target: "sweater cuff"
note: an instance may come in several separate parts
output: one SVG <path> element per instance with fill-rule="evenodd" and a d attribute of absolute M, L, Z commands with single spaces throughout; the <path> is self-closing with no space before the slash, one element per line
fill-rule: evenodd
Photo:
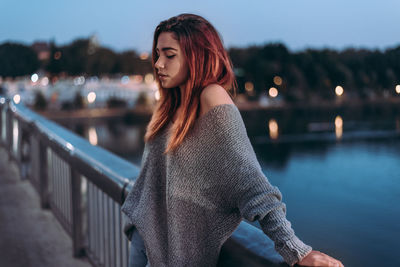
<path fill-rule="evenodd" d="M 285 241 L 286 242 L 277 246 L 276 245 L 276 249 L 281 256 L 282 256 L 286 263 L 287 263 L 291 266 L 300 261 L 312 251 L 312 247 L 305 244 L 296 236 L 293 236 L 292 239 Z"/>

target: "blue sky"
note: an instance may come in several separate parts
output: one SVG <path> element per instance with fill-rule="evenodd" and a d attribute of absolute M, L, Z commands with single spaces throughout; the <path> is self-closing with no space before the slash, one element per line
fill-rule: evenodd
<path fill-rule="evenodd" d="M 208 19 L 217 29 L 223 38 L 226 47 L 238 46 L 242 47 L 254 44 L 263 44 L 273 42 L 283 42 L 290 50 L 299 50 L 310 47 L 315 48 L 327 47 L 337 49 L 349 47 L 376 48 L 383 49 L 400 45 L 400 0 L 337 0 L 333 1 L 323 0 L 252 0 L 246 1 L 209 0 L 195 1 L 171 0 L 167 1 L 143 0 L 107 0 L 40 0 L 34 1 L 0 0 L 0 42 L 13 41 L 29 44 L 36 40 L 49 40 L 54 39 L 57 44 L 66 44 L 79 37 L 87 37 L 96 33 L 101 45 L 120 51 L 132 48 L 140 52 L 150 51 L 154 28 L 160 21 L 184 12 L 199 14 Z"/>

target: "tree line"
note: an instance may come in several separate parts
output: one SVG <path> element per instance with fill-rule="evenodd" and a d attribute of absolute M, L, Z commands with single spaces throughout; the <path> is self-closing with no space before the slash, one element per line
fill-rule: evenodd
<path fill-rule="evenodd" d="M 233 63 L 237 79 L 239 93 L 245 92 L 246 83 L 251 82 L 253 87 L 246 91 L 250 96 L 257 97 L 266 92 L 271 87 L 276 87 L 283 98 L 287 101 L 304 101 L 314 98 L 330 100 L 335 97 L 334 89 L 338 84 L 345 89 L 346 95 L 352 98 L 365 98 L 372 96 L 395 95 L 394 87 L 400 83 L 400 46 L 383 50 L 373 50 L 349 48 L 342 51 L 338 51 L 330 49 L 309 49 L 292 53 L 281 42 L 256 46 L 228 49 Z M 61 46 L 50 43 L 50 54 L 47 60 L 39 60 L 32 47 L 15 43 L 4 43 L 0 45 L 0 77 L 16 77 L 31 74 L 39 69 L 43 69 L 52 76 L 63 75 L 81 75 L 92 76 L 134 74 L 144 74 L 152 72 L 150 57 L 143 59 L 136 51 L 131 50 L 118 53 L 108 48 L 95 45 L 88 39 L 77 39 L 69 44 Z M 279 76 L 279 83 L 273 82 Z"/>
<path fill-rule="evenodd" d="M 345 89 L 346 94 L 352 98 L 366 98 L 372 95 L 378 96 L 396 94 L 394 87 L 400 83 L 400 46 L 382 51 L 350 48 L 342 51 L 337 51 L 329 49 L 309 49 L 292 53 L 281 43 L 243 48 L 230 48 L 229 53 L 235 67 L 240 70 L 236 75 L 239 87 L 243 89 L 246 81 L 252 81 L 255 90 L 259 93 L 271 87 L 278 88 L 287 101 L 306 100 L 317 97 L 321 99 L 332 99 L 336 97 L 334 88 L 339 85 Z M 279 86 L 273 82 L 276 75 L 282 79 Z"/>
<path fill-rule="evenodd" d="M 49 46 L 49 55 L 47 59 L 43 60 L 39 60 L 37 54 L 31 46 L 15 43 L 4 43 L 0 45 L 0 76 L 13 78 L 31 74 L 40 69 L 48 72 L 50 76 L 57 76 L 61 75 L 74 76 L 78 75 L 93 76 L 129 74 L 144 74 L 152 72 L 151 62 L 149 58 L 141 59 L 139 54 L 135 50 L 130 50 L 118 53 L 108 48 L 99 46 L 92 43 L 90 39 L 78 39 L 67 45 L 58 46 L 52 41 Z"/>

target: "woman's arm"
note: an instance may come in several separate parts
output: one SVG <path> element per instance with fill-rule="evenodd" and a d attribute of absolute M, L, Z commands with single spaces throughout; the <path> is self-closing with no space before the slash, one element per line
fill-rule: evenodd
<path fill-rule="evenodd" d="M 251 221 L 259 220 L 263 230 L 275 243 L 278 252 L 284 257 L 285 261 L 292 265 L 296 263 L 303 266 L 342 266 L 340 262 L 332 258 L 327 255 L 316 251 L 312 251 L 311 247 L 306 245 L 296 237 L 290 223 L 286 218 L 286 211 L 285 204 L 281 202 L 281 194 L 278 188 L 271 185 L 263 174 L 259 165 L 247 136 L 243 123 L 239 115 L 234 117 L 220 118 L 215 123 L 218 128 L 215 132 L 214 137 L 222 142 L 215 143 L 223 146 L 215 150 L 210 148 L 211 153 L 220 163 L 218 164 L 219 168 L 218 172 L 222 171 L 220 176 L 230 180 L 223 181 L 232 196 L 237 198 L 237 204 L 241 214 L 244 218 Z M 226 104 L 233 104 L 232 100 L 223 87 L 213 84 L 205 88 L 200 97 L 200 116 L 204 115 L 211 109 L 216 106 Z"/>

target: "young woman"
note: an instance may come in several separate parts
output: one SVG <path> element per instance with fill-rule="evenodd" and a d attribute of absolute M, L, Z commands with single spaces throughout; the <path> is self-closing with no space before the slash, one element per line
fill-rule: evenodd
<path fill-rule="evenodd" d="M 296 237 L 286 216 L 285 206 L 281 201 L 281 192 L 269 183 L 262 171 L 248 137 L 239 111 L 232 101 L 228 91 L 236 86 L 231 62 L 217 32 L 209 22 L 200 16 L 189 14 L 181 14 L 160 23 L 155 30 L 152 54 L 152 61 L 161 96 L 147 129 L 141 171 L 122 208 L 125 220 L 124 230 L 131 242 L 130 266 L 216 266 L 221 247 L 237 227 L 243 218 L 252 221 L 259 220 L 262 229 L 275 243 L 275 248 L 289 265 L 297 264 L 307 266 L 343 266 L 340 262 L 325 254 L 315 251 Z"/>

